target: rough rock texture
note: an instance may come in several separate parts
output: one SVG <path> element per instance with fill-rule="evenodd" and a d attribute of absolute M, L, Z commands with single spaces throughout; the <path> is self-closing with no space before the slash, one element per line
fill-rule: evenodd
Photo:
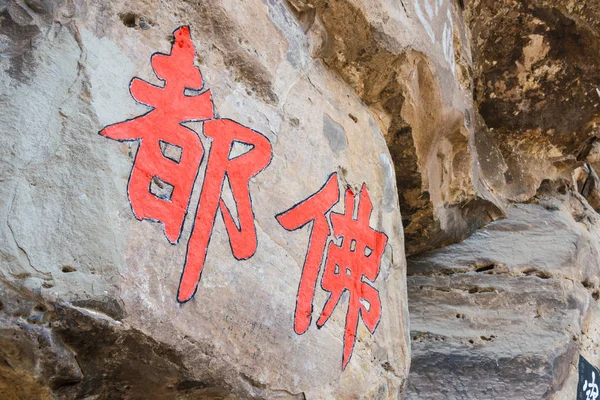
<path fill-rule="evenodd" d="M 0 1 L 0 129 L 0 376 L 0 398 L 132 399 L 147 398 L 397 398 L 402 392 L 410 363 L 403 235 L 393 166 L 381 127 L 355 91 L 313 53 L 321 44 L 286 3 L 271 1 L 98 1 Z M 159 223 L 135 220 L 127 198 L 127 182 L 138 144 L 113 142 L 97 134 L 104 126 L 143 114 L 149 109 L 134 102 L 127 89 L 134 75 L 157 84 L 149 59 L 154 52 L 169 52 L 174 28 L 189 24 L 206 87 L 211 89 L 216 113 L 263 133 L 273 145 L 273 162 L 250 183 L 259 244 L 255 256 L 245 261 L 234 260 L 221 217 L 217 217 L 201 282 L 194 300 L 178 305 L 176 295 L 191 226 L 189 214 L 180 244 L 170 246 Z M 360 321 L 354 354 L 344 373 L 341 368 L 346 296 L 340 301 L 332 317 L 320 331 L 314 324 L 328 294 L 318 286 L 311 328 L 301 336 L 293 331 L 295 301 L 310 228 L 287 233 L 277 222 L 274 216 L 315 193 L 336 170 L 342 182 L 357 190 L 365 181 L 373 202 L 372 227 L 387 234 L 388 240 L 376 285 L 382 302 L 382 318 L 373 336 Z M 199 188 L 195 188 L 191 204 L 198 204 Z M 202 123 L 189 123 L 190 127 L 201 133 Z M 343 201 L 333 210 L 343 212 Z M 226 190 L 225 202 L 233 201 Z"/>
<path fill-rule="evenodd" d="M 576 194 L 553 198 L 540 197 L 536 202 L 511 206 L 506 220 L 497 221 L 480 230 L 463 242 L 409 260 L 409 303 L 411 316 L 412 362 L 408 385 L 408 399 L 438 398 L 440 393 L 449 398 L 481 399 L 504 398 L 519 399 L 574 398 L 577 384 L 577 361 L 580 353 L 596 366 L 600 362 L 599 343 L 599 254 L 600 244 L 599 217 L 581 196 Z"/>
<path fill-rule="evenodd" d="M 476 1 L 465 1 L 464 17 L 472 38 L 474 111 L 475 117 L 474 143 L 482 179 L 501 202 L 507 205 L 507 218 L 490 224 L 461 243 L 409 258 L 408 263 L 409 304 L 411 317 L 412 361 L 406 398 L 416 399 L 439 398 L 485 399 L 571 399 L 576 397 L 578 359 L 581 354 L 594 365 L 600 365 L 598 321 L 600 235 L 598 209 L 598 124 L 600 56 L 600 39 L 598 3 L 593 1 Z"/>
<path fill-rule="evenodd" d="M 573 399 L 579 354 L 600 366 L 597 301 L 600 297 L 600 140 L 600 6 L 597 1 L 521 0 L 187 0 L 165 1 L 0 0 L 0 367 L 0 398 L 145 398 L 326 398 Z M 250 182 L 259 246 L 254 257 L 240 262 L 233 257 L 222 219 L 217 217 L 201 282 L 193 301 L 180 305 L 175 300 L 194 213 L 189 213 L 179 245 L 170 246 L 159 223 L 136 221 L 127 197 L 127 182 L 139 144 L 113 142 L 96 134 L 104 127 L 148 112 L 127 93 L 134 75 L 159 85 L 149 62 L 153 52 L 169 53 L 176 27 L 189 25 L 206 88 L 211 89 L 216 117 L 232 119 L 265 135 L 273 147 L 272 163 Z M 302 336 L 293 333 L 295 302 L 311 227 L 288 232 L 273 217 L 315 193 L 335 171 L 341 185 L 357 190 L 366 182 L 374 207 L 370 226 L 387 234 L 388 240 L 376 285 L 382 301 L 383 316 L 374 335 L 360 322 L 354 354 L 344 373 L 341 367 L 346 295 L 329 321 L 320 331 L 314 324 Z M 328 298 L 317 284 L 313 322 Z M 201 183 L 196 183 L 190 204 L 198 204 Z M 232 209 L 233 196 L 225 186 L 224 201 Z M 202 133 L 201 121 L 185 125 Z M 205 150 L 212 143 L 200 134 Z"/>
<path fill-rule="evenodd" d="M 595 1 L 578 2 L 572 1 L 468 1 L 466 16 L 473 37 L 475 106 L 485 124 L 480 124 L 478 129 L 480 153 L 491 153 L 493 157 L 481 157 L 483 175 L 498 196 L 515 201 L 525 201 L 533 196 L 543 180 L 569 177 L 573 169 L 584 162 L 599 132 L 600 94 L 597 90 L 600 79 L 600 5 Z"/>
<path fill-rule="evenodd" d="M 312 0 L 293 1 L 312 34 L 324 41 L 317 54 L 348 83 L 371 109 L 385 135 L 394 162 L 406 239 L 407 254 L 413 254 L 461 240 L 478 228 L 504 215 L 504 205 L 491 193 L 487 184 L 480 179 L 481 173 L 474 144 L 474 121 L 471 76 L 470 36 L 461 14 L 461 6 L 449 0 L 388 1 Z"/>

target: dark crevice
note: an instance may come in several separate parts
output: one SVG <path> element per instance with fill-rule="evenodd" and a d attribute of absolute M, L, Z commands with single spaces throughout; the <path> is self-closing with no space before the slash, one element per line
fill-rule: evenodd
<path fill-rule="evenodd" d="M 433 286 L 423 285 L 418 288 L 421 290 L 427 290 L 445 292 L 462 292 L 470 294 L 487 293 L 496 293 L 500 291 L 495 288 L 491 287 L 487 287 L 471 286 L 467 287 Z"/>
<path fill-rule="evenodd" d="M 127 27 L 128 27 L 132 28 L 137 26 L 136 22 L 137 18 L 136 14 L 135 14 L 131 12 L 127 12 L 127 13 L 120 14 L 119 16 L 123 24 Z"/>
<path fill-rule="evenodd" d="M 407 272 L 407 276 L 410 277 L 414 276 L 416 277 L 420 276 L 427 277 L 446 277 L 461 274 L 465 274 L 470 272 L 473 270 L 465 269 L 461 270 L 457 269 L 442 269 L 434 271 L 430 271 L 416 272 L 409 269 Z"/>
<path fill-rule="evenodd" d="M 481 287 L 475 286 L 470 288 L 469 287 L 468 292 L 469 294 L 484 293 L 493 293 L 498 292 L 498 290 L 494 288 L 490 287 Z"/>
<path fill-rule="evenodd" d="M 480 273 L 489 271 L 493 271 L 495 267 L 495 264 L 490 264 L 488 265 L 476 268 L 475 271 Z"/>
<path fill-rule="evenodd" d="M 61 270 L 64 273 L 69 273 L 77 271 L 78 270 L 74 267 L 70 265 L 64 265 Z"/>
<path fill-rule="evenodd" d="M 548 279 L 552 278 L 552 274 L 546 271 L 540 270 L 535 268 L 531 268 L 523 271 L 522 272 L 523 275 L 530 276 L 535 276 L 542 279 Z"/>

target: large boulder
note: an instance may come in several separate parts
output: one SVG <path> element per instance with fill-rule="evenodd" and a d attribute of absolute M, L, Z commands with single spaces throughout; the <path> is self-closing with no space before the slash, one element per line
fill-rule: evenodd
<path fill-rule="evenodd" d="M 103 399 L 128 398 L 396 398 L 403 390 L 410 360 L 408 332 L 403 233 L 393 165 L 381 127 L 361 98 L 319 59 L 310 55 L 319 44 L 288 5 L 272 1 L 218 1 L 0 2 L 2 49 L 0 84 L 0 164 L 0 344 L 0 398 L 74 398 Z M 133 76 L 162 87 L 161 79 L 197 79 L 191 64 L 200 68 L 205 89 L 211 89 L 215 121 L 236 121 L 229 123 L 195 121 L 185 125 L 198 134 L 205 151 L 200 170 L 182 168 L 170 178 L 182 183 L 198 174 L 181 236 L 176 245 L 178 232 L 158 222 L 137 220 L 135 216 L 163 215 L 136 185 L 146 179 L 148 190 L 159 198 L 173 198 L 172 214 L 183 214 L 180 188 L 151 169 L 161 164 L 143 164 L 140 149 L 151 142 L 108 140 L 116 130 L 102 131 L 107 126 L 141 116 L 151 110 L 133 99 L 128 89 L 143 102 L 149 92 L 135 90 Z M 344 192 L 369 194 L 374 210 L 359 221 L 364 225 L 352 251 L 348 240 L 346 256 L 358 248 L 373 259 L 353 264 L 354 282 L 331 288 L 318 277 L 312 309 L 312 323 L 304 333 L 294 327 L 297 295 L 305 305 L 308 291 L 298 294 L 312 223 L 288 232 L 275 217 L 318 192 L 333 174 L 340 201 L 332 205 L 335 213 L 345 212 Z M 251 212 L 244 205 L 244 172 L 232 172 L 223 188 L 205 169 L 218 136 L 210 140 L 206 134 L 223 134 L 226 123 L 261 141 L 261 145 L 231 148 L 247 172 L 246 156 L 258 148 L 271 164 L 259 166 L 249 184 Z M 177 295 L 184 263 L 207 249 L 194 243 L 187 249 L 192 227 L 211 234 L 203 272 L 194 296 Z M 241 226 L 225 225 L 218 211 L 211 231 L 210 206 L 197 208 L 203 184 L 224 193 L 220 209 L 245 218 Z M 174 30 L 187 25 L 196 54 L 184 54 L 186 64 L 151 64 L 152 54 L 189 49 Z M 122 134 L 163 135 L 168 143 L 169 112 L 135 132 L 124 130 Z M 328 299 L 345 288 L 349 289 L 320 330 L 315 323 Z M 366 273 L 374 288 L 365 306 L 360 279 Z M 191 142 L 198 156 L 201 143 L 188 135 L 188 146 L 178 150 L 187 158 Z M 177 142 L 170 142 L 163 154 L 177 158 Z M 161 107 L 176 107 L 184 90 L 178 99 L 163 101 Z M 129 177 L 134 163 L 141 165 L 138 177 Z M 377 238 L 368 250 L 360 240 Z M 196 215 L 203 215 L 203 222 L 192 223 Z M 361 196 L 361 207 L 367 208 L 368 199 Z M 381 235 L 368 236 L 367 226 Z M 253 225 L 258 246 L 253 250 Z M 183 280 L 195 290 L 195 281 Z"/>

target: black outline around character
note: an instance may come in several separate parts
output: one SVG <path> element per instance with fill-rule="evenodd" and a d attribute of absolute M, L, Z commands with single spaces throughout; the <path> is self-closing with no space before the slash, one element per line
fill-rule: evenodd
<path fill-rule="evenodd" d="M 197 292 L 199 283 L 204 272 L 208 251 L 212 238 L 217 215 L 221 212 L 221 217 L 224 218 L 221 209 L 221 203 L 223 187 L 226 179 L 229 179 L 227 170 L 225 170 L 220 190 L 219 201 L 213 219 L 204 257 L 202 260 L 202 267 L 193 292 L 189 298 L 183 301 L 179 301 L 179 295 L 185 269 L 188 261 L 189 249 L 189 237 L 184 260 L 184 265 L 180 276 L 176 299 L 179 304 L 185 304 L 194 298 Z M 255 255 L 259 245 L 256 229 L 256 219 L 254 211 L 254 206 L 249 185 L 251 180 L 270 166 L 273 158 L 272 144 L 267 136 L 256 130 L 246 126 L 238 122 L 228 118 L 213 118 L 204 121 L 219 120 L 227 120 L 233 122 L 262 136 L 266 139 L 271 148 L 270 157 L 268 162 L 265 167 L 249 178 L 248 183 L 248 193 L 254 228 L 254 234 L 256 237 L 256 247 L 251 255 L 245 258 L 238 258 L 235 254 L 229 232 L 226 227 L 225 231 L 233 257 L 239 261 L 247 260 Z M 199 210 L 200 204 L 200 200 L 205 189 L 204 184 L 206 180 L 206 175 L 207 169 L 205 167 L 200 190 L 199 198 L 191 228 L 190 235 L 190 239 L 193 234 Z M 211 144 L 206 157 L 207 167 L 212 147 L 213 140 L 204 134 L 204 123 L 202 129 L 202 134 Z M 235 204 L 239 219 L 239 212 L 237 200 L 235 195 L 232 195 Z M 255 148 L 253 145 L 253 148 L 240 156 L 247 154 Z M 238 142 L 250 145 L 252 144 L 237 140 Z M 231 215 L 228 206 L 223 202 L 229 213 Z M 232 159 L 226 161 L 236 160 L 237 156 Z M 230 146 L 233 146 L 233 140 Z"/>
<path fill-rule="evenodd" d="M 154 52 L 151 56 L 151 64 L 153 73 L 158 80 L 163 83 L 163 87 L 155 85 L 138 77 L 133 77 L 129 83 L 129 93 L 135 102 L 151 108 L 144 114 L 118 122 L 104 126 L 97 134 L 110 140 L 122 143 L 135 141 L 139 142 L 128 179 L 127 186 L 127 195 L 129 204 L 134 217 L 139 221 L 147 220 L 153 222 L 162 224 L 163 233 L 170 245 L 177 245 L 181 238 L 189 211 L 194 185 L 198 178 L 199 171 L 205 156 L 205 150 L 200 137 L 196 131 L 184 125 L 184 123 L 195 122 L 203 122 L 210 119 L 214 119 L 215 114 L 211 91 L 209 89 L 202 91 L 205 86 L 205 82 L 199 67 L 192 65 L 199 71 L 202 81 L 202 85 L 199 89 L 187 88 L 201 92 L 193 96 L 186 95 L 184 90 L 183 96 L 188 97 L 197 97 L 208 93 L 211 106 L 211 110 L 212 118 L 204 119 L 196 119 L 180 121 L 178 125 L 192 132 L 198 137 L 199 147 L 202 153 L 198 165 L 198 170 L 195 175 L 189 199 L 185 209 L 180 230 L 176 241 L 171 241 L 167 236 L 164 222 L 151 218 L 141 218 L 137 216 L 131 202 L 130 187 L 130 183 L 134 165 L 136 164 L 139 150 L 143 142 L 143 138 L 129 139 L 112 139 L 100 134 L 104 129 L 116 125 L 133 121 L 147 116 L 152 112 L 156 110 L 156 107 L 138 100 L 132 93 L 131 88 L 133 81 L 137 79 L 155 88 L 164 90 L 166 83 L 166 79 L 159 78 L 152 64 L 152 60 L 156 55 L 171 56 L 173 47 L 176 43 L 173 42 L 169 53 Z M 190 39 L 193 42 L 191 31 L 189 25 L 182 25 L 175 29 L 172 33 L 174 37 L 176 32 L 182 28 L 188 28 Z M 164 156 L 161 151 L 163 158 L 173 161 L 169 158 Z M 160 199 L 164 201 L 171 201 L 169 200 Z M 181 157 L 184 156 L 182 151 Z M 165 141 L 166 143 L 173 144 Z"/>
<path fill-rule="evenodd" d="M 364 325 L 361 306 L 358 310 L 358 321 L 354 330 L 354 340 L 352 346 L 352 350 L 345 366 L 344 365 L 344 355 L 346 348 L 346 342 L 345 340 L 347 319 L 350 309 L 350 304 L 352 293 L 346 288 L 341 292 L 332 310 L 336 310 L 345 292 L 349 292 L 348 299 L 348 307 L 346 308 L 343 331 L 344 337 L 342 340 L 342 357 L 341 364 L 343 372 L 351 361 L 354 354 L 354 347 L 356 343 L 356 337 L 358 326 L 358 322 L 362 320 Z M 319 318 L 323 314 L 323 310 L 329 302 L 333 293 L 324 288 L 321 273 L 321 269 L 325 267 L 329 253 L 329 248 L 333 245 L 338 246 L 343 245 L 344 235 L 337 236 L 330 226 L 328 239 L 321 260 L 319 271 L 321 278 L 319 285 L 323 291 L 327 292 L 328 296 L 319 315 Z M 376 292 L 381 309 L 381 313 L 380 317 L 372 330 L 365 324 L 369 332 L 374 335 L 381 321 L 383 313 L 383 305 L 379 291 L 374 285 L 381 272 L 381 264 L 389 239 L 387 234 L 380 231 L 375 231 L 384 235 L 386 242 L 382 255 L 378 265 L 377 273 L 373 281 L 363 280 L 363 274 L 360 275 L 361 282 L 369 286 Z M 329 179 L 338 172 L 335 172 L 329 175 L 324 185 L 318 190 L 306 199 L 295 204 L 287 210 L 276 215 L 275 219 L 318 194 L 329 183 Z M 329 208 L 325 214 L 325 218 L 330 222 L 331 214 L 347 215 L 346 204 L 344 204 L 344 211 L 342 214 L 333 212 L 332 209 L 340 200 L 339 177 L 338 180 L 338 199 L 334 205 Z M 306 255 L 304 262 L 305 263 L 308 256 L 308 250 L 314 224 L 314 219 L 313 219 L 295 229 L 290 230 L 281 226 L 288 231 L 295 231 L 304 228 L 307 224 L 312 223 L 309 233 L 309 240 Z M 368 190 L 366 183 L 363 182 L 360 192 L 354 195 L 354 199 L 359 199 L 356 205 L 357 213 L 360 206 L 360 195 L 363 190 Z M 296 298 L 296 308 L 294 314 L 294 326 L 296 316 L 300 284 L 299 282 Z M 328 317 L 320 326 L 317 319 L 315 326 L 320 330 L 330 318 Z M 311 302 L 311 312 L 310 323 L 312 323 L 312 314 L 314 311 L 314 306 Z M 374 206 L 370 212 L 368 218 L 369 228 L 370 226 L 370 218 L 373 212 Z M 336 240 L 342 238 L 342 243 L 337 245 Z M 301 280 L 304 273 L 304 263 L 301 276 Z M 299 333 L 294 329 L 296 334 L 301 335 L 306 332 Z M 372 306 L 371 302 L 369 302 L 369 311 Z M 352 219 L 358 220 L 358 214 L 356 219 L 352 215 Z M 370 257 L 372 253 L 364 257 Z M 317 283 L 315 281 L 315 291 Z M 340 274 L 342 269 L 340 265 Z"/>
<path fill-rule="evenodd" d="M 159 147 L 164 158 L 168 159 L 177 164 L 180 164 L 183 156 L 183 151 L 184 149 L 180 146 L 169 142 L 165 140 L 159 139 Z M 166 155 L 163 150 L 161 146 L 161 142 L 167 145 L 178 148 L 180 152 L 179 159 L 180 160 L 176 160 Z M 213 114 L 214 116 L 214 111 Z"/>
<path fill-rule="evenodd" d="M 245 258 L 236 258 L 228 229 L 226 232 L 231 250 L 234 257 L 238 260 L 245 260 L 251 258 L 256 253 L 259 243 L 256 228 L 256 219 L 251 191 L 249 186 L 252 179 L 271 165 L 273 157 L 272 144 L 268 137 L 260 132 L 230 119 L 224 118 L 215 118 L 216 115 L 211 91 L 209 89 L 202 91 L 205 87 L 205 81 L 199 67 L 193 65 L 198 70 L 203 85 L 199 88 L 184 88 L 183 96 L 188 97 L 197 97 L 203 95 L 208 95 L 211 107 L 211 118 L 202 118 L 179 121 L 178 124 L 182 127 L 194 133 L 198 139 L 199 147 L 201 154 L 198 164 L 198 168 L 194 177 L 190 194 L 185 210 L 178 236 L 175 241 L 170 241 L 167 235 L 164 222 L 151 218 L 140 218 L 136 214 L 131 201 L 130 187 L 130 183 L 134 165 L 136 165 L 140 147 L 143 143 L 143 138 L 125 139 L 113 139 L 99 134 L 105 129 L 111 126 L 129 122 L 137 119 L 146 117 L 152 112 L 156 110 L 156 107 L 138 100 L 132 93 L 132 87 L 133 83 L 136 79 L 141 81 L 148 85 L 163 91 L 168 81 L 159 77 L 153 65 L 152 70 L 156 78 L 163 83 L 163 87 L 155 85 L 138 77 L 133 77 L 129 83 L 129 93 L 136 103 L 141 104 L 151 109 L 141 115 L 111 124 L 105 126 L 97 133 L 107 139 L 123 143 L 135 141 L 139 143 L 138 148 L 134 157 L 127 184 L 127 197 L 133 215 L 137 220 L 142 221 L 146 220 L 162 224 L 162 230 L 168 242 L 172 245 L 177 245 L 181 239 L 190 210 L 192 195 L 197 184 L 202 164 L 206 159 L 207 164 L 211 153 L 213 139 L 204 135 L 204 123 L 213 120 L 229 120 L 264 137 L 271 147 L 269 162 L 259 171 L 248 179 L 248 194 L 253 222 L 254 234 L 256 238 L 256 246 L 252 254 Z M 217 216 L 221 207 L 221 203 L 222 197 L 220 196 L 207 242 L 207 246 L 204 258 L 202 262 L 203 267 L 198 279 L 194 290 L 191 296 L 185 301 L 179 301 L 179 293 L 185 267 L 187 265 L 189 246 L 187 247 L 177 292 L 177 302 L 181 304 L 188 302 L 194 298 L 202 275 Z M 184 149 L 180 146 L 169 142 L 165 140 L 159 139 L 159 147 L 162 157 L 175 163 L 180 164 Z M 166 157 L 160 148 L 160 141 L 176 147 L 181 148 L 181 154 L 179 162 L 168 157 Z M 188 243 L 194 229 L 199 210 L 200 200 L 196 206 Z M 184 125 L 190 122 L 201 122 L 202 125 L 199 132 Z M 167 56 L 171 56 L 175 42 L 171 43 L 170 53 L 166 53 L 156 52 L 151 55 L 151 66 L 153 57 L 158 55 Z M 176 28 L 173 32 L 173 37 L 178 30 L 183 28 L 187 28 L 190 36 L 190 40 L 193 44 L 192 34 L 189 25 L 183 25 Z M 207 152 L 201 140 L 201 134 L 211 145 Z M 161 201 L 171 201 L 171 199 L 163 199 L 155 195 L 149 190 L 152 183 L 152 177 L 147 191 Z M 200 189 L 200 198 L 202 198 L 206 173 L 206 167 Z M 229 171 L 225 170 L 220 193 L 222 194 L 223 186 L 225 179 L 229 179 L 228 172 Z M 253 146 L 249 151 L 238 155 L 241 156 L 251 151 L 255 146 L 250 143 L 246 143 L 240 140 L 236 141 Z M 185 93 L 189 90 L 196 92 L 193 96 Z M 236 206 L 236 212 L 238 205 L 234 194 L 233 199 Z M 229 215 L 231 215 L 231 211 L 223 201 Z M 163 180 L 166 183 L 174 187 L 170 182 Z M 236 159 L 236 157 L 227 160 L 230 161 Z M 235 218 L 231 217 L 235 225 Z M 222 210 L 221 217 L 224 218 Z M 241 226 L 237 231 L 241 231 Z M 196 52 L 195 45 L 193 50 Z"/>
<path fill-rule="evenodd" d="M 337 176 L 337 172 L 332 172 L 327 178 L 324 184 L 315 192 L 307 198 L 296 203 L 286 210 L 275 215 L 275 218 L 280 226 L 282 226 L 286 231 L 291 232 L 303 229 L 306 225 L 311 224 L 309 231 L 309 239 L 307 245 L 301 273 L 296 293 L 296 303 L 294 311 L 294 318 L 293 322 L 294 328 L 294 332 L 298 335 L 303 335 L 309 329 L 307 328 L 305 332 L 299 333 L 296 329 L 295 324 L 298 307 L 298 298 L 300 291 L 300 286 L 304 274 L 314 226 L 315 218 L 294 229 L 289 230 L 282 225 L 277 218 L 282 215 L 290 211 L 296 207 L 314 197 L 326 187 L 330 180 L 335 174 L 338 195 L 335 203 L 325 211 L 324 216 L 328 223 L 329 232 L 324 248 L 325 251 L 331 238 L 331 229 L 329 225 L 329 221 L 328 216 L 333 208 L 340 201 L 340 190 L 339 179 Z M 315 282 L 313 288 L 313 293 L 316 293 L 317 281 L 325 260 L 325 254 L 322 254 L 316 281 Z M 312 323 L 312 315 L 314 311 L 314 294 L 311 303 L 311 313 L 309 321 L 309 328 Z"/>

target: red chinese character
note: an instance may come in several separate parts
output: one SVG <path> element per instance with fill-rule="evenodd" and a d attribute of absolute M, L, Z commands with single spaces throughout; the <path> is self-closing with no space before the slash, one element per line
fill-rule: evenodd
<path fill-rule="evenodd" d="M 178 301 L 185 302 L 193 297 L 202 271 L 217 211 L 221 210 L 233 253 L 238 260 L 251 257 L 256 250 L 257 240 L 249 188 L 249 180 L 265 168 L 271 162 L 272 150 L 269 141 L 261 134 L 228 119 L 213 119 L 213 106 L 209 90 L 196 96 L 188 96 L 185 89 L 202 90 L 203 82 L 199 69 L 194 66 L 195 50 L 188 27 L 181 27 L 174 32 L 175 39 L 170 55 L 156 54 L 152 56 L 152 66 L 158 78 L 165 82 L 162 88 L 136 78 L 130 84 L 131 95 L 139 102 L 154 108 L 150 112 L 134 119 L 106 127 L 100 134 L 115 140 L 139 140 L 140 142 L 128 184 L 128 195 L 135 217 L 141 220 L 147 219 L 163 223 L 165 234 L 172 244 L 177 243 L 180 237 L 194 184 L 204 152 L 201 142 L 196 132 L 183 126 L 183 122 L 204 121 L 204 134 L 211 142 L 205 175 L 194 223 L 188 245 L 185 264 L 178 292 Z M 239 229 L 221 197 L 221 192 L 226 178 L 229 182 L 236 206 L 239 223 Z M 151 186 L 156 177 L 172 187 L 171 196 L 157 196 L 151 192 Z M 230 152 L 235 141 L 252 146 L 249 151 L 230 160 Z M 168 157 L 162 152 L 165 146 L 174 146 L 180 149 L 180 157 Z"/>
<path fill-rule="evenodd" d="M 344 214 L 330 213 L 333 230 L 333 240 L 329 242 L 325 259 L 325 267 L 321 283 L 322 288 L 331 293 L 317 322 L 319 328 L 325 324 L 334 310 L 344 291 L 349 291 L 349 302 L 345 324 L 342 369 L 346 368 L 352 354 L 355 342 L 359 316 L 361 316 L 370 333 L 374 333 L 381 316 L 381 305 L 378 292 L 365 278 L 372 282 L 376 280 L 387 241 L 387 236 L 383 233 L 373 230 L 370 226 L 370 217 L 373 207 L 366 187 L 363 183 L 359 197 L 358 208 L 354 219 L 355 203 L 355 196 L 351 189 L 346 189 Z M 326 216 L 329 211 L 339 200 L 339 191 L 337 181 L 337 174 L 333 174 L 321 190 L 293 208 L 277 216 L 278 220 L 283 227 L 289 230 L 296 230 L 313 221 L 313 228 L 309 241 L 309 247 L 303 270 L 297 298 L 295 322 L 295 331 L 299 334 L 304 333 L 310 324 L 315 287 L 330 231 Z"/>
<path fill-rule="evenodd" d="M 276 216 L 278 221 L 286 230 L 296 230 L 311 222 L 313 222 L 307 255 L 305 260 L 297 297 L 294 327 L 296 334 L 303 334 L 308 328 L 311 321 L 313 309 L 312 305 L 317 280 L 330 230 L 326 215 L 339 200 L 339 188 L 336 172 L 329 177 L 327 182 L 317 193 L 285 212 Z"/>
<path fill-rule="evenodd" d="M 201 275 L 217 211 L 220 207 L 233 254 L 238 260 L 248 259 L 256 252 L 257 240 L 249 188 L 249 180 L 268 166 L 272 156 L 272 149 L 269 141 L 261 134 L 230 120 L 224 119 L 218 119 L 204 122 L 204 134 L 212 140 L 197 214 L 188 245 L 186 261 L 178 293 L 178 302 L 184 302 L 193 297 Z M 239 223 L 239 229 L 236 225 L 230 212 L 221 197 L 221 191 L 226 177 L 229 181 L 236 205 Z M 252 146 L 251 150 L 230 160 L 229 155 L 235 141 Z"/>
<path fill-rule="evenodd" d="M 173 244 L 178 242 L 189 203 L 191 193 L 203 154 L 203 147 L 197 134 L 180 123 L 191 121 L 198 121 L 214 117 L 210 91 L 205 92 L 198 96 L 191 97 L 184 94 L 186 88 L 201 90 L 203 81 L 199 70 L 193 65 L 195 53 L 188 26 L 174 31 L 175 41 L 170 55 L 153 54 L 151 62 L 157 77 L 165 82 L 164 87 L 158 87 L 135 77 L 131 82 L 129 91 L 138 102 L 153 107 L 151 111 L 137 118 L 108 126 L 99 134 L 118 141 L 141 140 L 133 166 L 128 185 L 128 195 L 133 212 L 137 219 L 163 222 L 166 237 Z M 170 199 L 160 198 L 152 194 L 149 189 L 154 176 L 169 184 L 173 187 Z M 161 141 L 181 148 L 181 156 L 179 162 L 164 156 L 161 147 Z"/>
<path fill-rule="evenodd" d="M 359 196 L 357 219 L 353 218 L 353 213 L 355 209 L 355 196 L 351 189 L 346 189 L 345 204 L 345 214 L 331 213 L 331 219 L 335 238 L 342 238 L 339 245 L 332 241 L 328 247 L 324 273 L 321 282 L 323 289 L 331 293 L 317 322 L 317 327 L 322 327 L 329 318 L 344 291 L 349 290 L 349 304 L 346 318 L 344 339 L 343 362 L 342 367 L 345 368 L 352 354 L 354 345 L 359 315 L 371 333 L 374 333 L 381 316 L 381 305 L 378 291 L 370 284 L 362 279 L 364 277 L 374 283 L 379 273 L 380 264 L 387 241 L 387 236 L 383 233 L 373 230 L 369 225 L 370 217 L 373 207 L 365 184 L 363 184 Z"/>

